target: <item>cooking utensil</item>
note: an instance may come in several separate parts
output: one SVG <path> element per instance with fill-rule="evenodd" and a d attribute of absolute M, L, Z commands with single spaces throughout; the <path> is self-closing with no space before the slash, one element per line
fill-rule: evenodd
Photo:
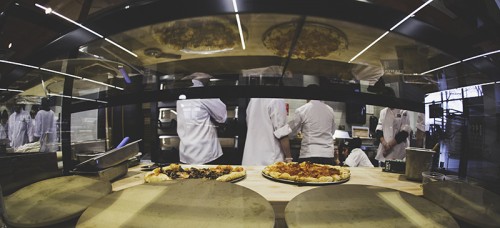
<path fill-rule="evenodd" d="M 139 139 L 120 148 L 116 148 L 100 155 L 94 157 L 76 165 L 75 168 L 82 170 L 99 170 L 111 167 L 121 163 L 134 156 L 139 152 L 139 147 L 138 143 L 143 139 Z"/>

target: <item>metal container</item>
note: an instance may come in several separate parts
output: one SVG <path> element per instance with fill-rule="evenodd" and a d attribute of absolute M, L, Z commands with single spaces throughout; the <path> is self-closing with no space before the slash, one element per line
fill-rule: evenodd
<path fill-rule="evenodd" d="M 135 141 L 130 143 L 120 148 L 111 150 L 89 159 L 83 162 L 76 165 L 75 168 L 81 170 L 100 170 L 114 166 L 123 162 L 127 160 L 135 155 L 139 152 L 139 146 L 138 144 L 142 139 Z"/>
<path fill-rule="evenodd" d="M 90 154 L 100 153 L 104 153 L 106 150 L 106 141 L 104 140 L 92 140 L 88 141 L 85 141 L 72 143 L 71 148 L 73 153 L 78 154 L 84 154 L 92 153 Z"/>
<path fill-rule="evenodd" d="M 422 181 L 422 172 L 431 170 L 432 161 L 435 151 L 428 149 L 410 147 L 406 149 L 406 164 L 405 173 L 406 179 L 411 180 L 418 181 Z"/>
<path fill-rule="evenodd" d="M 115 166 L 110 167 L 102 170 L 94 171 L 80 171 L 76 170 L 70 172 L 73 174 L 80 175 L 99 179 L 100 180 L 109 181 L 113 181 L 127 174 L 128 170 L 128 160 L 127 162 L 123 162 Z"/>

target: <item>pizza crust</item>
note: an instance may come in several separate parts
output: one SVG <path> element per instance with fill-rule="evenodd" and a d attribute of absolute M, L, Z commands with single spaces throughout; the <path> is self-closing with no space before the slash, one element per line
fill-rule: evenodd
<path fill-rule="evenodd" d="M 338 182 L 350 179 L 350 170 L 346 167 L 317 164 L 308 162 L 297 163 L 297 162 L 286 163 L 282 162 L 277 162 L 273 164 L 265 167 L 262 172 L 266 175 L 270 176 L 271 178 L 297 182 L 302 183 L 317 183 Z"/>
<path fill-rule="evenodd" d="M 197 168 L 193 167 L 184 169 L 181 165 L 177 164 L 171 164 L 171 165 L 159 168 L 157 168 L 152 171 L 145 174 L 144 178 L 146 183 L 153 183 L 162 182 L 175 179 L 212 179 L 214 180 L 228 182 L 245 176 L 247 171 L 242 167 L 235 167 L 228 165 L 220 165 L 215 167 L 205 168 Z"/>

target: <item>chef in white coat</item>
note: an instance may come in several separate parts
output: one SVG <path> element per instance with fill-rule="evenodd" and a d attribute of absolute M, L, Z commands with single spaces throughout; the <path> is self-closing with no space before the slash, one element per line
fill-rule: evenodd
<path fill-rule="evenodd" d="M 56 139 L 56 121 L 54 112 L 50 108 L 50 103 L 47 98 L 43 98 L 41 102 L 41 109 L 37 113 L 35 117 L 34 138 L 35 141 L 38 140 L 40 141 L 40 152 L 54 152 L 57 150 Z"/>
<path fill-rule="evenodd" d="M 292 136 L 297 134 L 299 130 L 302 135 L 301 145 L 299 158 L 299 162 L 309 161 L 315 163 L 335 165 L 334 156 L 333 136 L 335 129 L 334 112 L 332 108 L 321 101 L 315 100 L 310 100 L 309 102 L 295 110 L 294 119 L 288 123 L 292 131 Z"/>
<path fill-rule="evenodd" d="M 14 112 L 10 115 L 8 123 L 8 134 L 10 142 L 10 146 L 15 149 L 16 148 L 33 141 L 32 135 L 28 135 L 28 132 L 30 132 L 32 127 L 32 120 L 29 113 L 23 109 L 22 105 L 17 104 L 14 108 Z"/>
<path fill-rule="evenodd" d="M 180 140 L 180 162 L 188 164 L 218 164 L 217 159 L 221 157 L 223 153 L 217 135 L 216 126 L 214 122 L 223 123 L 227 120 L 227 114 L 226 105 L 219 99 L 188 99 L 177 101 L 177 130 Z M 210 75 L 198 72 L 184 78 L 185 79 L 191 79 L 194 87 L 200 87 L 207 83 L 211 77 Z"/>
<path fill-rule="evenodd" d="M 346 141 L 347 145 L 343 148 L 343 152 L 346 157 L 344 164 L 350 167 L 374 167 L 370 160 L 366 154 L 361 148 L 362 142 L 360 138 L 354 138 Z"/>
<path fill-rule="evenodd" d="M 292 132 L 286 121 L 287 119 L 286 107 L 284 99 L 260 98 L 251 98 L 246 111 L 247 133 L 242 161 L 242 165 L 258 165 L 265 166 L 281 161 L 292 162 L 288 135 Z"/>
<path fill-rule="evenodd" d="M 376 136 L 380 141 L 380 142 L 375 159 L 381 162 L 385 162 L 385 160 L 402 160 L 405 158 L 406 154 L 405 148 L 408 146 L 408 137 L 411 131 L 409 117 L 407 112 L 408 111 L 394 108 L 385 108 L 380 111 L 379 121 L 376 130 Z"/>

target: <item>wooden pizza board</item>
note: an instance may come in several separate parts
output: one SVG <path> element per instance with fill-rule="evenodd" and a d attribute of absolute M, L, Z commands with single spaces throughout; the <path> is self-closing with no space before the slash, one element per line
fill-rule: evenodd
<path fill-rule="evenodd" d="M 92 204 L 82 215 L 78 220 L 77 227 L 220 227 L 233 227 L 237 226 L 252 227 L 273 227 L 275 219 L 273 209 L 267 200 L 252 190 L 230 183 L 208 180 L 193 179 L 175 181 L 159 184 L 144 184 L 113 193 Z"/>
<path fill-rule="evenodd" d="M 458 227 L 456 221 L 443 209 L 431 202 L 423 198 L 403 192 L 392 189 L 365 185 L 339 185 L 335 186 L 324 186 L 307 191 L 293 198 L 288 204 L 285 210 L 285 218 L 288 226 L 292 228 L 295 227 Z"/>
<path fill-rule="evenodd" d="M 500 196 L 494 193 L 477 186 L 471 185 L 464 182 L 442 181 L 435 181 L 424 185 L 423 189 L 424 197 L 447 210 L 450 214 L 459 220 L 461 220 L 474 226 L 483 227 L 500 227 Z"/>
<path fill-rule="evenodd" d="M 5 198 L 5 210 L 4 217 L 6 222 L 10 225 L 17 227 L 34 227 L 54 225 L 77 217 L 94 201 L 110 193 L 112 189 L 111 184 L 107 181 L 101 181 L 89 178 L 78 176 L 65 176 L 44 180 L 27 186 L 6 197 Z"/>

